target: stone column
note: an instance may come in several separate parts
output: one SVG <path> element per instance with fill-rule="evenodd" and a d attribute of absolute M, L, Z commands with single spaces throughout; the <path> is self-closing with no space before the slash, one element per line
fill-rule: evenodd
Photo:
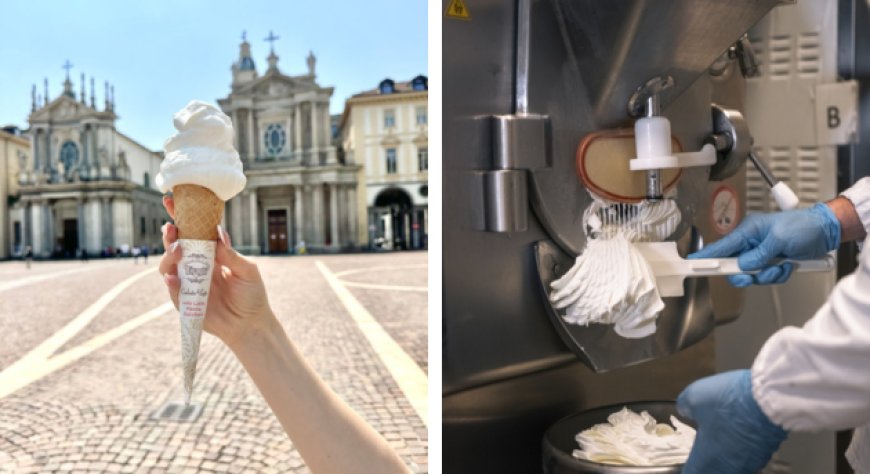
<path fill-rule="evenodd" d="M 295 244 L 303 240 L 303 200 L 302 185 L 297 185 L 293 187 L 295 191 L 294 202 L 294 212 L 295 224 L 294 226 Z"/>
<path fill-rule="evenodd" d="M 104 247 L 102 238 L 103 226 L 103 218 L 101 212 L 102 204 L 99 198 L 89 198 L 85 204 L 85 212 L 87 216 L 88 225 L 84 230 L 86 241 L 86 248 L 91 252 L 100 253 Z"/>
<path fill-rule="evenodd" d="M 45 134 L 44 132 L 44 142 L 45 146 L 43 152 L 44 152 L 43 161 L 43 165 L 46 171 L 50 175 L 53 167 L 52 160 L 51 133 L 51 128 L 49 128 Z"/>
<path fill-rule="evenodd" d="M 126 244 L 131 246 L 134 245 L 132 203 L 129 199 L 115 198 L 112 203 L 111 208 L 113 238 L 116 247 Z"/>
<path fill-rule="evenodd" d="M 52 211 L 50 202 L 46 201 L 43 206 L 42 213 L 43 228 L 45 237 L 45 243 L 43 248 L 49 256 L 54 252 L 54 214 Z"/>
<path fill-rule="evenodd" d="M 346 242 L 348 233 L 347 228 L 347 220 L 346 216 L 347 212 L 346 205 L 347 207 L 347 201 L 346 186 L 341 183 L 337 185 L 338 213 L 338 224 L 339 238 L 342 245 Z"/>
<path fill-rule="evenodd" d="M 349 239 L 353 244 L 358 246 L 364 243 L 359 241 L 358 230 L 358 214 L 357 195 L 358 191 L 356 182 L 353 185 L 349 186 L 348 193 L 348 221 Z"/>
<path fill-rule="evenodd" d="M 24 252 L 26 246 L 32 246 L 33 241 L 32 234 L 32 227 L 31 202 L 24 202 L 22 205 L 22 243 L 21 252 Z"/>
<path fill-rule="evenodd" d="M 102 226 L 101 241 L 101 247 L 104 248 L 109 246 L 116 247 L 119 245 L 115 242 L 112 224 L 113 220 L 111 205 L 112 198 L 106 197 L 100 197 L 100 210 Z"/>
<path fill-rule="evenodd" d="M 236 132 L 234 136 L 234 145 L 236 150 L 241 150 L 240 144 L 242 143 L 241 138 L 242 131 L 240 126 L 238 109 L 232 111 L 231 121 L 233 128 Z"/>
<path fill-rule="evenodd" d="M 323 185 L 318 183 L 313 186 L 312 193 L 313 212 L 312 213 L 311 219 L 314 223 L 313 243 L 318 246 L 323 247 L 325 243 L 324 240 L 324 226 Z"/>
<path fill-rule="evenodd" d="M 339 239 L 339 214 L 338 205 L 339 199 L 338 186 L 334 183 L 330 183 L 329 187 L 330 191 L 330 214 L 331 246 L 337 249 L 341 247 L 341 243 Z"/>
<path fill-rule="evenodd" d="M 318 164 L 317 152 L 319 151 L 321 142 L 320 141 L 320 127 L 318 124 L 318 109 L 316 101 L 312 100 L 310 103 L 310 126 L 312 135 L 311 139 L 312 149 L 314 156 L 314 162 Z"/>
<path fill-rule="evenodd" d="M 302 120 L 302 116 L 299 104 L 295 104 L 293 111 L 293 122 L 294 128 L 293 132 L 294 136 L 294 152 L 296 155 L 297 159 L 301 159 L 302 141 L 302 129 L 301 124 Z"/>
<path fill-rule="evenodd" d="M 41 147 L 40 143 L 41 137 L 41 129 L 36 129 L 34 133 L 33 142 L 33 171 L 36 172 L 40 171 Z"/>
<path fill-rule="evenodd" d="M 328 108 L 328 104 L 325 103 L 321 105 L 322 112 L 322 120 L 325 139 L 324 142 L 324 147 L 328 147 L 331 145 L 332 135 L 332 129 L 330 125 L 330 116 Z"/>
<path fill-rule="evenodd" d="M 45 240 L 45 223 L 43 213 L 44 215 L 44 201 L 35 201 L 30 204 L 31 239 L 32 237 L 31 245 L 34 256 L 41 256 L 43 253 L 43 248 Z"/>
<path fill-rule="evenodd" d="M 229 232 L 231 237 L 231 241 L 239 245 L 243 244 L 242 219 L 242 214 L 243 208 L 241 200 L 241 196 L 237 195 L 231 199 L 228 205 L 230 212 Z"/>
<path fill-rule="evenodd" d="M 248 197 L 248 201 L 250 216 L 250 229 L 251 241 L 250 245 L 256 249 L 256 253 L 261 253 L 258 235 L 258 229 L 261 222 L 257 207 L 257 194 L 256 187 L 250 190 Z"/>
<path fill-rule="evenodd" d="M 79 197 L 77 200 L 77 231 L 78 249 L 86 249 L 87 247 L 86 237 L 85 212 L 85 204 L 83 198 Z"/>
<path fill-rule="evenodd" d="M 247 134 L 248 138 L 247 143 L 247 147 L 249 158 L 252 161 L 256 159 L 256 145 L 258 142 L 257 137 L 255 133 L 255 125 L 253 109 L 247 109 Z"/>

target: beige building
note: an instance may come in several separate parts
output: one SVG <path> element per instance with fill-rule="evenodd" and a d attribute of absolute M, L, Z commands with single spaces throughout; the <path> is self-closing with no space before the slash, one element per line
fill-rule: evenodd
<path fill-rule="evenodd" d="M 283 254 L 304 247 L 310 251 L 336 251 L 358 247 L 360 241 L 357 220 L 358 182 L 361 168 L 351 160 L 339 161 L 332 139 L 329 110 L 333 87 L 321 87 L 316 80 L 316 58 L 310 53 L 307 59 L 307 72 L 297 75 L 285 75 L 278 69 L 278 57 L 272 50 L 267 59 L 269 65 L 262 77 L 258 74 L 249 43 L 243 40 L 238 60 L 232 67 L 232 88 L 228 97 L 218 100 L 220 106 L 232 119 L 236 133 L 236 146 L 242 159 L 247 180 L 245 189 L 228 203 L 225 218 L 228 230 L 236 247 L 247 253 Z"/>
<path fill-rule="evenodd" d="M 49 101 L 48 84 L 46 79 L 44 97 L 37 98 L 35 85 L 32 94 L 32 110 L 28 119 L 30 126 L 27 135 L 32 145 L 32 152 L 16 159 L 19 165 L 16 178 L 18 189 L 8 218 L 14 256 L 20 256 L 26 247 L 31 247 L 35 257 L 75 257 L 85 250 L 93 257 L 106 250 L 146 245 L 152 247 L 161 245 L 160 225 L 168 219 L 161 201 L 161 194 L 155 187 L 153 178 L 159 170 L 162 154 L 147 149 L 115 128 L 116 115 L 113 94 L 106 83 L 103 109 L 97 106 L 93 77 L 91 81 L 90 101 L 86 96 L 84 74 L 82 82 L 78 98 L 68 75 L 58 98 Z"/>
<path fill-rule="evenodd" d="M 0 259 L 6 259 L 15 254 L 21 246 L 21 237 L 20 229 L 14 226 L 9 219 L 9 202 L 16 202 L 19 192 L 18 176 L 20 168 L 26 166 L 31 152 L 30 143 L 16 128 L 11 126 L 0 130 Z"/>
<path fill-rule="evenodd" d="M 428 78 L 420 75 L 407 82 L 395 82 L 390 79 L 383 80 L 377 88 L 354 95 L 347 101 L 339 126 L 343 153 L 346 160 L 364 164 L 361 178 L 365 183 L 364 197 L 359 204 L 361 241 L 368 241 L 369 245 L 392 249 L 414 249 L 428 247 Z"/>

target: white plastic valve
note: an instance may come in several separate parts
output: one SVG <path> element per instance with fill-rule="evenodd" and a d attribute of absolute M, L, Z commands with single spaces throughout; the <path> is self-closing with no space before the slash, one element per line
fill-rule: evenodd
<path fill-rule="evenodd" d="M 712 144 L 705 144 L 698 152 L 673 153 L 671 142 L 671 129 L 669 120 L 662 116 L 653 116 L 638 119 L 635 124 L 635 137 L 637 157 L 629 162 L 630 170 L 645 170 L 678 168 L 698 166 L 709 166 L 716 163 L 716 151 Z"/>
<path fill-rule="evenodd" d="M 800 200 L 790 187 L 780 180 L 771 189 L 771 193 L 779 208 L 784 211 L 791 210 L 797 208 Z"/>

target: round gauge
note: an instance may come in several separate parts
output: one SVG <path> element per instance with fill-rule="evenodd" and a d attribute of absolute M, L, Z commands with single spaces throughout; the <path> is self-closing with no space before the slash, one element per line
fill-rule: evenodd
<path fill-rule="evenodd" d="M 723 235 L 729 232 L 735 228 L 739 220 L 739 203 L 736 191 L 731 186 L 721 186 L 714 193 L 711 201 L 712 205 L 711 214 L 714 229 L 718 234 Z"/>

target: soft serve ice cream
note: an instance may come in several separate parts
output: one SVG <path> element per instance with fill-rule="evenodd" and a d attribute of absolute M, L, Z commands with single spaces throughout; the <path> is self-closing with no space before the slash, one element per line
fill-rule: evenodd
<path fill-rule="evenodd" d="M 233 147 L 233 130 L 231 120 L 216 107 L 200 101 L 191 101 L 186 107 L 174 115 L 174 124 L 178 132 L 165 143 L 165 156 L 155 183 L 164 192 L 173 192 L 175 225 L 178 229 L 178 242 L 182 249 L 182 258 L 178 266 L 178 275 L 181 282 L 179 301 L 185 398 L 186 403 L 190 402 L 195 374 L 203 322 L 206 312 L 218 235 L 217 227 L 223 217 L 224 203 L 244 189 L 246 181 L 239 155 Z"/>
<path fill-rule="evenodd" d="M 674 427 L 664 423 L 659 423 L 646 411 L 639 414 L 625 407 L 618 412 L 611 414 L 608 418 L 608 423 L 599 424 L 578 434 L 575 438 L 581 448 L 572 453 L 575 458 L 606 464 L 633 466 L 658 466 L 682 464 L 687 460 L 695 439 L 696 431 L 672 416 L 670 420 Z"/>
<path fill-rule="evenodd" d="M 164 146 L 165 156 L 156 179 L 157 186 L 164 192 L 171 192 L 174 186 L 181 184 L 195 184 L 209 189 L 223 201 L 229 200 L 244 188 L 246 181 L 239 155 L 233 145 L 234 133 L 230 118 L 213 105 L 195 100 L 174 115 L 174 124 L 178 132 L 166 141 Z"/>

